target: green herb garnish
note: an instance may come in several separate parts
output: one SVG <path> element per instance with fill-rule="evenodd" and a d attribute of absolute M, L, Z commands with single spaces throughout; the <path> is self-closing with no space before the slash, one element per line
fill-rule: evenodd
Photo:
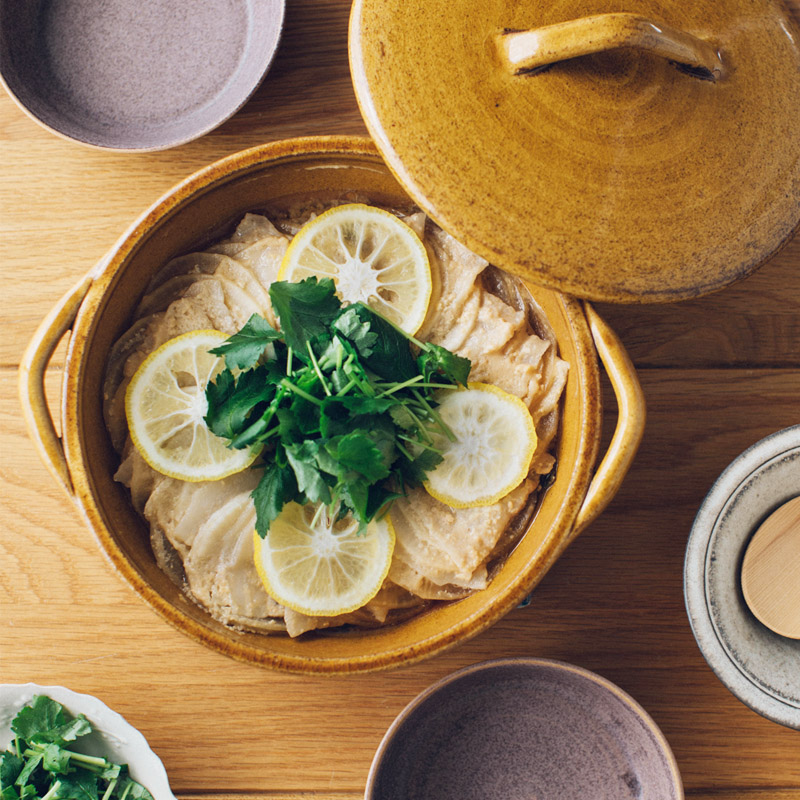
<path fill-rule="evenodd" d="M 59 703 L 44 695 L 36 695 L 31 702 L 20 710 L 12 722 L 11 728 L 15 736 L 7 751 L 0 754 L 0 800 L 154 800 L 148 790 L 129 776 L 127 765 L 115 764 L 105 758 L 81 754 L 72 743 L 77 739 L 91 732 L 93 727 L 83 714 L 71 718 Z"/>
<path fill-rule="evenodd" d="M 471 362 L 441 347 L 416 340 L 362 303 L 342 307 L 332 280 L 311 278 L 298 283 L 276 282 L 270 288 L 271 301 L 280 322 L 280 333 L 258 314 L 212 353 L 225 357 L 226 368 L 207 387 L 208 410 L 205 420 L 211 430 L 235 448 L 263 449 L 266 464 L 262 479 L 252 494 L 257 514 L 256 530 L 262 538 L 287 502 L 326 504 L 334 516 L 351 512 L 363 527 L 405 491 L 405 487 L 419 485 L 442 458 L 434 443 L 434 434 L 453 439 L 453 434 L 436 414 L 435 390 L 467 385 Z"/>

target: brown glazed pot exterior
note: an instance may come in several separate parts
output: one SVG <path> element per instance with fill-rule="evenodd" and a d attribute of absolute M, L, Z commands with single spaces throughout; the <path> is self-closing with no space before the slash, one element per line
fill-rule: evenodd
<path fill-rule="evenodd" d="M 369 140 L 360 138 L 318 137 L 277 142 L 240 153 L 213 164 L 179 184 L 132 226 L 107 257 L 43 324 L 50 351 L 71 320 L 58 322 L 72 307 L 72 331 L 66 361 L 62 404 L 63 458 L 56 464 L 60 442 L 42 420 L 47 412 L 38 406 L 34 389 L 44 358 L 33 342 L 21 371 L 21 389 L 29 427 L 45 460 L 75 499 L 108 557 L 125 579 L 161 616 L 191 637 L 216 650 L 243 661 L 293 672 L 348 673 L 411 663 L 479 633 L 521 602 L 565 548 L 570 539 L 607 504 L 629 465 L 641 436 L 643 409 L 635 374 L 611 333 L 610 376 L 619 371 L 633 395 L 633 432 L 622 437 L 622 457 L 612 461 L 601 480 L 593 476 L 601 422 L 597 349 L 604 339 L 595 329 L 599 319 L 578 300 L 549 290 L 536 288 L 533 293 L 555 329 L 562 357 L 570 363 L 558 449 L 558 475 L 544 498 L 535 520 L 488 589 L 457 602 L 436 607 L 402 624 L 374 630 L 332 632 L 294 639 L 231 630 L 218 623 L 180 591 L 155 563 L 145 522 L 134 512 L 126 488 L 112 479 L 119 462 L 102 422 L 102 378 L 111 346 L 130 323 L 132 312 L 154 273 L 173 256 L 201 247 L 229 230 L 244 214 L 298 195 L 335 194 L 354 189 L 376 202 L 409 201 Z"/>

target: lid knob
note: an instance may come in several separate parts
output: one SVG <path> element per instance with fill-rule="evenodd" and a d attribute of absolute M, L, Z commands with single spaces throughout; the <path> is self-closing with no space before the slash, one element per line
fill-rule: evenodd
<path fill-rule="evenodd" d="M 715 81 L 724 76 L 724 68 L 718 51 L 707 41 L 672 27 L 652 21 L 637 14 L 620 12 L 595 15 L 525 31 L 505 30 L 496 37 L 499 52 L 507 67 L 516 74 L 526 74 L 539 71 L 560 61 L 620 48 L 631 48 L 649 52 L 668 59 L 684 72 L 697 78 Z"/>

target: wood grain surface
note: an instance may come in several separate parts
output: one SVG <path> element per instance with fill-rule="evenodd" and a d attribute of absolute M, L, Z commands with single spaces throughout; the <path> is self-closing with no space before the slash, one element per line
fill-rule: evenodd
<path fill-rule="evenodd" d="M 362 793 L 372 755 L 396 714 L 425 687 L 456 669 L 489 658 L 530 655 L 559 659 L 594 670 L 632 694 L 656 720 L 675 752 L 688 797 L 706 800 L 800 800 L 800 734 L 764 719 L 737 700 L 708 668 L 692 636 L 683 602 L 682 573 L 685 546 L 694 515 L 714 480 L 732 459 L 763 436 L 800 421 L 800 240 L 795 240 L 751 278 L 714 296 L 677 305 L 642 307 L 598 307 L 629 349 L 643 383 L 649 414 L 644 441 L 630 473 L 609 509 L 573 544 L 537 588 L 529 607 L 515 610 L 489 631 L 452 651 L 411 668 L 353 678 L 309 678 L 279 674 L 235 662 L 195 644 L 157 617 L 116 575 L 71 503 L 51 478 L 27 437 L 17 397 L 15 368 L 36 325 L 57 301 L 111 246 L 138 214 L 189 172 L 242 148 L 289 136 L 365 132 L 350 84 L 346 48 L 347 0 L 289 0 L 285 33 L 275 65 L 256 95 L 232 120 L 195 143 L 157 154 L 107 154 L 61 140 L 39 128 L 4 95 L 0 96 L 0 263 L 4 310 L 0 318 L 0 682 L 56 683 L 100 697 L 142 731 L 166 765 L 175 794 L 186 800 L 214 797 L 244 800 L 298 800 L 302 797 L 353 800 Z M 48 372 L 47 390 L 53 409 L 59 402 L 62 344 Z M 607 386 L 606 442 L 614 425 L 614 400 Z"/>

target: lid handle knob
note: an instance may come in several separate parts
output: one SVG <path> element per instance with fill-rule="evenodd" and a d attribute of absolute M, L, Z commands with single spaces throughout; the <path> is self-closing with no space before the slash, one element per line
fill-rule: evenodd
<path fill-rule="evenodd" d="M 618 12 L 590 16 L 526 31 L 507 30 L 499 34 L 496 38 L 501 57 L 508 68 L 515 74 L 528 74 L 539 71 L 560 61 L 619 48 L 633 48 L 649 52 L 666 58 L 687 74 L 705 80 L 716 81 L 724 76 L 725 71 L 718 50 L 707 41 L 672 27 L 658 23 L 636 14 Z"/>

